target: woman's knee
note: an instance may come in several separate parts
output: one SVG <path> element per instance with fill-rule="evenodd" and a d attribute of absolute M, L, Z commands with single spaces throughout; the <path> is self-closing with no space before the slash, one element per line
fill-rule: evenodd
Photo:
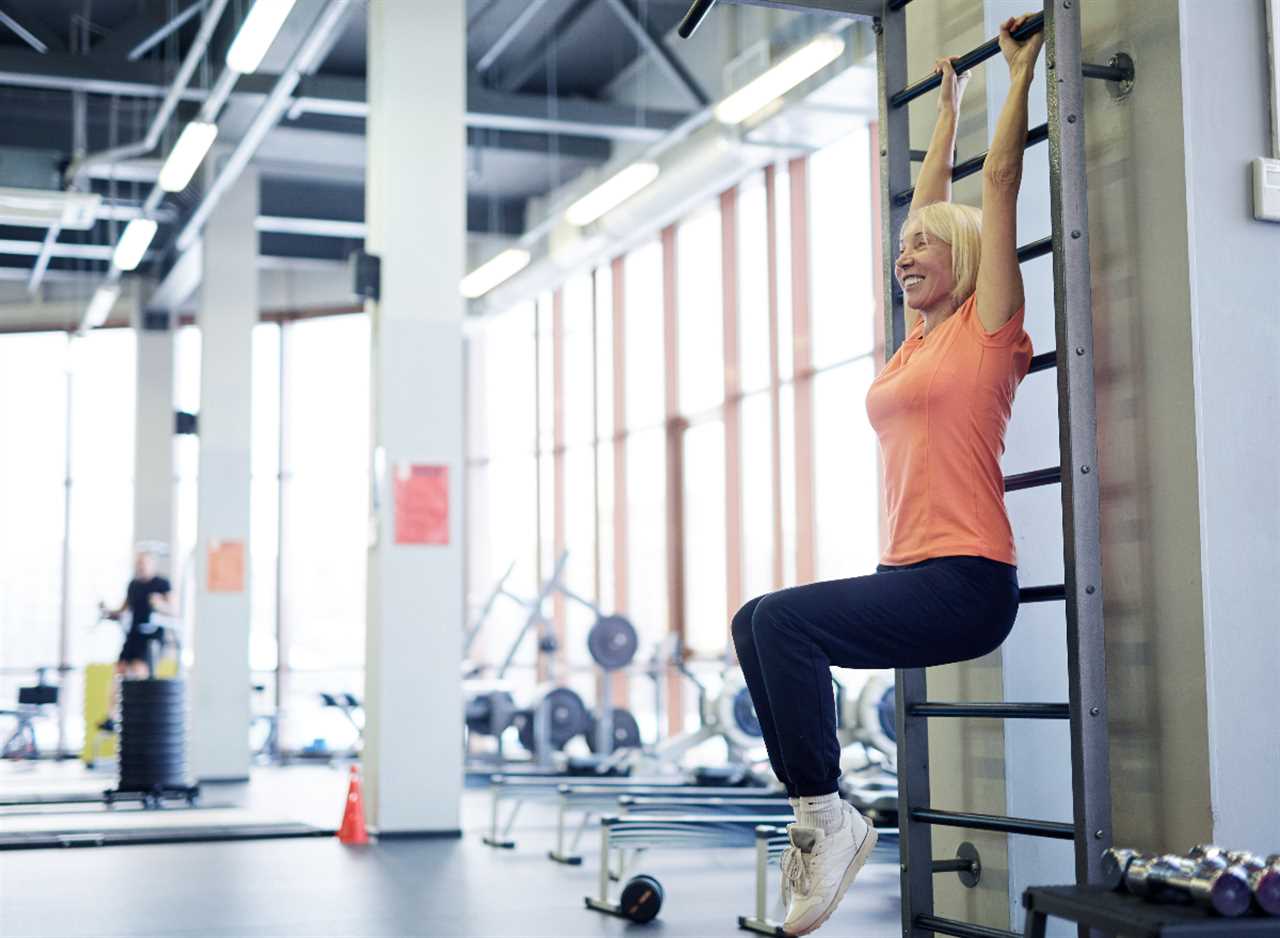
<path fill-rule="evenodd" d="M 758 605 L 764 597 L 756 597 L 742 606 L 733 617 L 731 624 L 731 632 L 735 647 L 740 649 L 750 644 L 752 639 L 752 627 L 754 612 Z"/>

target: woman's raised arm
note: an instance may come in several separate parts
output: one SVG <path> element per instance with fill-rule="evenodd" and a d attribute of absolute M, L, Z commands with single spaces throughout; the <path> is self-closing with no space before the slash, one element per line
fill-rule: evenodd
<path fill-rule="evenodd" d="M 911 206 L 911 211 L 935 202 L 950 201 L 958 116 L 965 88 L 970 77 L 968 72 L 957 76 L 950 57 L 937 60 L 935 70 L 942 76 L 938 102 L 938 115 L 933 134 L 915 186 Z"/>
<path fill-rule="evenodd" d="M 1027 100 L 1036 60 L 1043 42 L 1043 32 L 1039 31 L 1019 42 L 1011 35 L 1031 14 L 1007 20 L 1000 29 L 999 43 L 1010 70 L 1011 86 L 999 118 L 983 169 L 981 256 L 976 285 L 975 306 L 985 331 L 996 332 L 1024 305 L 1023 281 L 1017 254 L 1016 205 L 1021 179 L 1028 120 Z"/>

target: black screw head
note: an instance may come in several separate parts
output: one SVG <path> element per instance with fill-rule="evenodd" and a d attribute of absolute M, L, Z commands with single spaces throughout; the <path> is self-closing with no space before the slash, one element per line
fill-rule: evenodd
<path fill-rule="evenodd" d="M 1095 839 L 1099 840 L 1103 839 L 1104 833 L 1102 830 L 1097 830 L 1094 834 Z"/>
<path fill-rule="evenodd" d="M 1087 465 L 1081 466 L 1081 474 L 1089 474 L 1091 471 L 1091 467 Z"/>
<path fill-rule="evenodd" d="M 1092 585 L 1088 585 L 1085 590 L 1086 594 L 1093 595 L 1096 591 L 1096 587 Z"/>
<path fill-rule="evenodd" d="M 1086 353 L 1084 347 L 1078 347 L 1074 350 L 1077 356 L 1082 356 Z"/>
<path fill-rule="evenodd" d="M 1073 230 L 1071 233 L 1071 239 L 1079 239 L 1082 235 L 1081 230 Z"/>
<path fill-rule="evenodd" d="M 1076 122 L 1076 115 L 1068 115 L 1067 120 L 1068 123 L 1073 124 Z"/>
<path fill-rule="evenodd" d="M 1100 713 L 1100 708 L 1096 707 L 1090 707 L 1090 712 L 1091 716 L 1098 716 Z"/>

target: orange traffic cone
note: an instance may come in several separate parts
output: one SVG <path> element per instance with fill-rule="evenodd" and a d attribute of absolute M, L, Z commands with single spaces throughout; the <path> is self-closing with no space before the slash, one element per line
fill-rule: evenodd
<path fill-rule="evenodd" d="M 338 839 L 345 844 L 369 844 L 369 838 L 365 823 L 360 778 L 357 766 L 352 765 L 350 771 L 351 777 L 342 822 L 337 834 Z"/>

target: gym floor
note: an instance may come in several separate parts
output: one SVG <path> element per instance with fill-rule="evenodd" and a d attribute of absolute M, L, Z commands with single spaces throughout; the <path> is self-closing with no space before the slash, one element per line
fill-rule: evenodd
<path fill-rule="evenodd" d="M 596 889 L 596 864 L 589 852 L 583 867 L 560 867 L 545 858 L 553 837 L 551 808 L 530 803 L 513 835 L 519 843 L 514 851 L 495 851 L 479 842 L 488 817 L 488 794 L 482 790 L 468 790 L 463 801 L 464 837 L 460 840 L 405 840 L 351 848 L 327 838 L 0 852 L 1 936 L 283 936 L 485 936 L 722 936 L 750 934 L 736 929 L 736 916 L 753 911 L 754 875 L 751 851 L 651 852 L 632 871 L 653 873 L 667 889 L 660 918 L 646 927 L 584 910 L 583 897 Z M 335 827 L 340 817 L 345 780 L 341 771 L 314 767 L 259 770 L 240 801 L 259 813 Z M 887 938 L 900 933 L 897 865 L 869 865 L 822 934 L 834 938 Z M 776 865 L 770 885 L 776 891 Z"/>

